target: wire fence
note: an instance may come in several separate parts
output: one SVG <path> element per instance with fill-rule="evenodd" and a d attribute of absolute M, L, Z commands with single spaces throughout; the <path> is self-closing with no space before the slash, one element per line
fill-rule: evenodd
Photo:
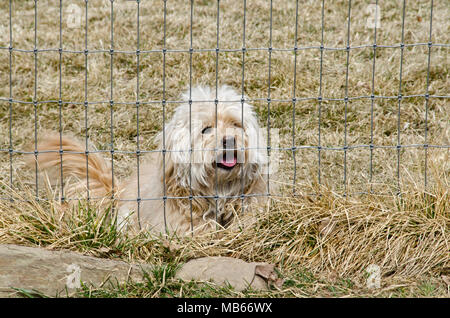
<path fill-rule="evenodd" d="M 95 31 L 89 24 L 89 1 L 83 1 L 74 7 L 75 13 L 84 15 L 84 50 L 70 50 L 63 48 L 63 28 L 64 22 L 63 1 L 59 0 L 59 31 L 59 47 L 47 48 L 38 48 L 38 10 L 48 10 L 34 0 L 34 48 L 28 49 L 16 47 L 13 35 L 13 19 L 19 19 L 13 14 L 12 7 L 13 0 L 9 0 L 9 45 L 0 47 L 0 51 L 9 53 L 9 86 L 9 96 L 0 96 L 0 101 L 9 104 L 9 148 L 0 149 L 0 153 L 9 154 L 9 183 L 13 189 L 13 158 L 15 154 L 23 154 L 34 155 L 37 160 L 40 154 L 51 151 L 37 149 L 39 135 L 38 106 L 42 104 L 55 104 L 59 110 L 59 126 L 60 148 L 57 152 L 61 157 L 60 172 L 60 201 L 80 200 L 65 196 L 64 189 L 64 168 L 62 158 L 65 153 L 77 153 L 86 156 L 86 168 L 89 172 L 88 159 L 89 155 L 96 153 L 110 157 L 113 189 L 117 186 L 114 181 L 117 154 L 132 155 L 136 157 L 137 199 L 118 199 L 112 190 L 112 200 L 137 201 L 137 212 L 139 216 L 142 202 L 149 200 L 163 200 L 165 213 L 167 200 L 189 199 L 192 216 L 192 200 L 200 197 L 214 200 L 217 220 L 218 200 L 230 198 L 241 199 L 248 197 L 275 195 L 271 191 L 269 174 L 266 193 L 241 194 L 222 196 L 217 192 L 218 184 L 216 164 L 215 195 L 194 195 L 191 187 L 188 196 L 174 196 L 167 192 L 165 178 L 162 196 L 155 198 L 142 196 L 140 174 L 142 155 L 160 152 L 163 156 L 162 172 L 166 169 L 166 154 L 174 150 L 166 149 L 166 136 L 167 106 L 172 104 L 176 105 L 187 102 L 183 100 L 171 100 L 166 97 L 166 59 L 168 54 L 184 53 L 189 55 L 189 96 L 188 100 L 191 120 L 191 105 L 200 102 L 214 103 L 216 110 L 216 125 L 217 123 L 217 103 L 241 103 L 243 109 L 245 103 L 265 103 L 267 110 L 267 152 L 280 151 L 290 152 L 293 166 L 292 192 L 296 193 L 298 153 L 306 148 L 317 152 L 317 164 L 316 171 L 318 183 L 321 184 L 323 175 L 322 163 L 323 153 L 327 151 L 342 151 L 344 155 L 343 174 L 344 195 L 350 194 L 347 190 L 348 162 L 347 153 L 353 149 L 369 149 L 369 184 L 373 182 L 373 158 L 375 149 L 392 149 L 396 151 L 396 174 L 397 194 L 401 194 L 401 150 L 405 148 L 423 149 L 424 159 L 423 179 L 425 190 L 429 184 L 428 153 L 431 148 L 450 149 L 450 144 L 429 144 L 428 129 L 430 100 L 435 99 L 447 100 L 450 96 L 430 94 L 430 77 L 431 57 L 433 48 L 450 48 L 450 43 L 433 43 L 433 0 L 429 4 L 429 24 L 428 43 L 405 43 L 405 24 L 406 0 L 402 1 L 401 28 L 401 42 L 397 44 L 381 45 L 377 43 L 377 31 L 379 30 L 380 14 L 378 1 L 372 4 L 372 39 L 370 43 L 351 46 L 353 0 L 348 1 L 345 46 L 339 47 L 327 47 L 324 40 L 326 17 L 326 0 L 321 1 L 320 46 L 299 46 L 299 34 L 306 31 L 298 29 L 299 21 L 302 17 L 301 10 L 302 2 L 297 0 L 295 4 L 295 37 L 292 42 L 292 47 L 286 48 L 272 47 L 273 13 L 273 1 L 269 1 L 270 7 L 268 47 L 247 47 L 246 35 L 247 1 L 243 0 L 242 25 L 242 46 L 235 48 L 223 48 L 221 41 L 220 1 L 216 0 L 216 42 L 213 48 L 193 48 L 193 30 L 195 1 L 191 0 L 188 14 L 190 19 L 189 34 L 189 48 L 167 48 L 167 0 L 161 1 L 156 5 L 163 5 L 163 38 L 162 49 L 143 50 L 141 44 L 140 8 L 144 0 L 127 0 L 136 4 L 136 30 L 137 40 L 132 50 L 117 50 L 114 26 L 116 0 L 110 0 L 110 32 L 109 49 L 89 49 L 88 34 Z M 402 78 L 403 72 L 404 50 L 414 47 L 427 47 L 426 86 L 422 94 L 405 95 Z M 215 82 L 211 83 L 215 90 L 215 99 L 206 101 L 192 100 L 193 74 L 193 54 L 206 52 L 215 54 Z M 377 50 L 388 49 L 400 50 L 400 58 L 398 94 L 387 96 L 376 94 Z M 383 145 L 374 143 L 374 105 L 377 100 L 391 100 L 397 102 L 397 145 Z M 241 98 L 231 101 L 219 100 L 218 93 L 221 56 L 225 53 L 241 53 Z M 420 98 L 424 99 L 425 125 L 423 132 L 423 143 L 403 144 L 401 138 L 402 131 L 400 119 L 402 114 L 402 103 L 411 98 Z M 85 152 L 63 151 L 63 108 L 68 104 L 84 106 L 85 144 Z M 85 72 L 84 77 L 84 101 L 63 100 L 62 71 L 64 54 L 84 55 Z M 354 96 L 349 95 L 349 78 L 350 56 L 352 51 L 366 48 L 372 50 L 371 71 L 370 95 Z M 323 80 L 324 54 L 328 51 L 345 51 L 345 69 L 344 98 L 331 98 L 323 95 Z M 298 97 L 297 78 L 298 53 L 307 50 L 317 51 L 320 55 L 319 86 L 317 96 Z M 114 97 L 115 84 L 114 79 L 114 65 L 117 54 L 134 55 L 136 68 L 136 99 L 131 101 L 117 101 Z M 292 52 L 294 59 L 292 97 L 287 99 L 273 98 L 271 93 L 272 81 L 272 55 L 276 52 Z M 257 98 L 249 98 L 245 97 L 246 59 L 248 53 L 257 51 L 266 52 L 268 65 L 267 76 L 267 95 Z M 140 92 L 140 75 L 142 64 L 141 58 L 143 54 L 162 54 L 162 99 L 152 100 L 142 100 Z M 49 100 L 38 100 L 37 88 L 38 80 L 38 58 L 43 52 L 53 52 L 59 55 L 59 75 L 56 79 L 59 83 L 59 94 L 57 98 Z M 109 100 L 90 100 L 88 85 L 88 59 L 95 54 L 108 54 L 110 61 L 110 75 Z M 349 102 L 363 100 L 370 101 L 370 144 L 349 144 L 348 139 L 347 115 Z M 16 98 L 13 94 L 13 56 L 16 52 L 32 54 L 34 58 L 34 88 L 31 101 Z M 162 128 L 163 149 L 149 150 L 141 147 L 140 115 L 141 109 L 147 105 L 154 105 L 161 108 L 163 117 Z M 322 115 L 324 102 L 344 102 L 344 145 L 330 147 L 323 144 Z M 12 131 L 14 124 L 12 113 L 15 105 L 28 104 L 34 107 L 34 151 L 26 151 L 15 148 Z M 88 130 L 90 125 L 88 110 L 92 104 L 102 104 L 109 106 L 110 126 L 110 149 L 90 150 Z M 114 130 L 115 106 L 130 105 L 135 107 L 136 121 L 136 149 L 133 151 L 117 149 Z M 296 142 L 296 105 L 303 101 L 312 101 L 317 103 L 317 145 L 301 145 Z M 271 105 L 276 102 L 292 104 L 292 140 L 290 148 L 271 144 Z M 39 174 L 36 160 L 35 172 L 35 192 L 37 200 L 49 200 L 39 195 Z M 89 174 L 86 174 L 87 200 L 96 200 L 101 198 L 91 197 L 89 189 Z M 13 200 L 9 197 L 1 197 L 5 200 Z M 245 120 L 242 114 L 242 127 Z M 372 186 L 368 192 L 373 192 Z M 216 147 L 214 151 L 221 150 Z"/>

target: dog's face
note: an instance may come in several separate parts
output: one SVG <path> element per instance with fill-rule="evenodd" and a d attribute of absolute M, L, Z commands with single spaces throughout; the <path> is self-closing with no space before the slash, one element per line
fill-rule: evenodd
<path fill-rule="evenodd" d="M 216 184 L 222 193 L 234 189 L 239 189 L 242 184 L 246 185 L 259 174 L 264 163 L 264 143 L 260 134 L 257 119 L 250 104 L 240 102 L 241 96 L 228 87 L 221 87 L 218 91 L 218 103 L 202 101 L 213 101 L 216 93 L 207 88 L 196 88 L 192 90 L 191 95 L 192 103 L 183 104 L 179 106 L 170 122 L 166 125 L 165 136 L 166 160 L 168 160 L 171 172 L 181 186 L 214 191 Z M 189 97 L 185 95 L 185 99 L 189 99 Z"/>
<path fill-rule="evenodd" d="M 204 169 L 207 174 L 212 175 L 217 174 L 217 178 L 221 181 L 229 181 L 234 179 L 239 175 L 244 164 L 249 162 L 248 154 L 249 138 L 248 134 L 253 134 L 258 133 L 251 131 L 253 127 L 247 127 L 241 117 L 242 113 L 242 104 L 239 110 L 235 105 L 228 105 L 223 103 L 217 104 L 217 114 L 215 104 L 211 105 L 206 103 L 200 103 L 191 108 L 194 115 L 194 124 L 192 144 L 194 150 L 192 163 L 198 168 Z M 247 109 L 245 111 L 249 117 L 254 115 L 249 113 Z"/>

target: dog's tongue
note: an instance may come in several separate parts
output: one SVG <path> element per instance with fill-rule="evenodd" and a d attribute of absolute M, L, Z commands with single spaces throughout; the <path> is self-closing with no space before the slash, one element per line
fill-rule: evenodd
<path fill-rule="evenodd" d="M 234 155 L 232 158 L 225 158 L 228 156 L 224 156 L 224 157 L 220 163 L 225 166 L 230 168 L 234 167 L 237 163 L 237 159 Z"/>

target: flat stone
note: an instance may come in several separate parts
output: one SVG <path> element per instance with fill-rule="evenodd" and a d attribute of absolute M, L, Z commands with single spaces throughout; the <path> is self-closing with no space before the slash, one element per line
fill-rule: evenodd
<path fill-rule="evenodd" d="M 86 284 L 106 288 L 129 281 L 140 282 L 144 280 L 143 271 L 150 271 L 151 267 L 147 265 L 131 265 L 122 261 L 104 259 L 83 255 L 70 251 L 53 251 L 39 248 L 11 245 L 0 245 L 0 297 L 14 297 L 21 296 L 15 288 L 36 291 L 50 297 L 58 296 L 63 297 L 72 295 L 80 285 L 80 281 Z"/>
<path fill-rule="evenodd" d="M 268 264 L 264 263 L 248 263 L 239 259 L 227 257 L 205 257 L 203 258 L 195 259 L 188 262 L 177 272 L 176 277 L 186 281 L 196 281 L 213 282 L 222 286 L 230 285 L 237 291 L 242 291 L 250 287 L 255 290 L 268 290 L 268 285 L 265 279 L 255 273 L 258 266 L 264 266 Z"/>
<path fill-rule="evenodd" d="M 106 259 L 83 255 L 70 251 L 56 251 L 39 248 L 14 245 L 0 245 L 0 297 L 23 297 L 23 291 L 28 292 L 37 296 L 60 297 L 72 296 L 81 286 L 81 282 L 88 286 L 108 288 L 129 282 L 144 282 L 144 272 L 151 273 L 152 264 L 129 264 L 123 261 Z M 205 257 L 191 260 L 184 264 L 176 274 L 176 278 L 186 281 L 213 282 L 221 286 L 230 285 L 238 292 L 250 287 L 255 290 L 268 290 L 268 282 L 274 281 L 274 275 L 273 266 L 265 263 L 248 263 L 242 260 L 228 257 Z"/>

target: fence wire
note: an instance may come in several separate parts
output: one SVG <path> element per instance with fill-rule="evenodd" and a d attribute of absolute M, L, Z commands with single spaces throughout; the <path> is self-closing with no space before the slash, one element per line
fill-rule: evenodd
<path fill-rule="evenodd" d="M 216 46 L 212 48 L 193 48 L 193 29 L 195 0 L 190 0 L 189 11 L 189 48 L 167 49 L 167 0 L 159 2 L 163 7 L 163 40 L 161 49 L 141 50 L 140 6 L 143 0 L 129 0 L 136 3 L 136 36 L 135 50 L 119 50 L 115 49 L 114 25 L 116 0 L 110 0 L 110 30 L 109 49 L 89 50 L 88 33 L 96 31 L 89 24 L 89 0 L 84 0 L 84 50 L 69 50 L 63 48 L 63 0 L 59 1 L 59 31 L 59 48 L 39 48 L 37 39 L 38 31 L 38 10 L 46 10 L 39 5 L 39 0 L 34 0 L 34 49 L 25 49 L 14 46 L 12 0 L 9 0 L 9 46 L 0 48 L 0 52 L 9 51 L 9 96 L 0 96 L 0 101 L 9 103 L 9 148 L 0 149 L 0 153 L 9 154 L 9 183 L 13 189 L 13 155 L 18 154 L 32 154 L 37 159 L 40 153 L 59 152 L 60 160 L 60 201 L 77 201 L 81 198 L 67 198 L 64 193 L 64 167 L 62 159 L 64 154 L 81 154 L 86 156 L 86 168 L 89 173 L 89 155 L 98 153 L 110 156 L 112 184 L 111 200 L 136 201 L 138 219 L 140 223 L 141 203 L 148 200 L 163 200 L 164 224 L 167 230 L 166 210 L 167 200 L 188 199 L 190 208 L 192 230 L 192 201 L 197 198 L 213 199 L 215 203 L 216 223 L 218 219 L 218 199 L 241 199 L 243 204 L 245 197 L 272 196 L 270 174 L 267 175 L 267 186 L 266 193 L 252 194 L 244 194 L 244 181 L 241 177 L 241 194 L 234 196 L 222 196 L 218 194 L 217 162 L 215 166 L 215 195 L 194 195 L 192 188 L 192 154 L 196 151 L 214 151 L 216 155 L 219 149 L 217 135 L 215 149 L 197 149 L 190 146 L 184 150 L 171 150 L 166 148 L 167 105 L 186 103 L 182 100 L 168 100 L 166 89 L 166 56 L 170 53 L 189 53 L 189 138 L 192 134 L 192 103 L 207 102 L 214 103 L 217 127 L 217 103 L 241 103 L 241 123 L 244 127 L 244 103 L 261 102 L 267 104 L 267 152 L 276 151 L 288 151 L 292 158 L 293 180 L 292 184 L 293 194 L 296 194 L 297 168 L 297 156 L 299 151 L 308 149 L 317 151 L 317 178 L 320 185 L 323 180 L 322 160 L 324 151 L 344 151 L 343 175 L 344 195 L 349 195 L 347 187 L 348 163 L 347 152 L 353 149 L 368 148 L 370 153 L 369 166 L 369 174 L 370 192 L 373 192 L 373 158 L 375 149 L 396 149 L 396 174 L 397 194 L 401 194 L 401 150 L 405 148 L 424 149 L 424 188 L 428 188 L 428 150 L 434 148 L 449 149 L 450 145 L 429 144 L 428 128 L 430 99 L 449 99 L 448 95 L 430 95 L 430 76 L 431 54 L 433 48 L 449 48 L 449 43 L 432 43 L 433 19 L 433 0 L 430 1 L 428 43 L 405 43 L 405 24 L 406 0 L 402 4 L 401 27 L 401 40 L 400 44 L 382 45 L 377 44 L 377 25 L 379 10 L 375 10 L 373 37 L 371 43 L 352 46 L 351 40 L 352 20 L 352 0 L 348 1 L 345 47 L 326 47 L 324 40 L 326 19 L 325 14 L 326 5 L 325 0 L 321 1 L 320 46 L 298 46 L 299 33 L 307 31 L 299 30 L 299 19 L 303 18 L 299 12 L 300 1 L 295 2 L 295 36 L 291 48 L 282 48 L 272 47 L 273 15 L 273 1 L 270 0 L 268 47 L 246 47 L 247 0 L 243 0 L 242 25 L 242 47 L 229 49 L 221 47 L 220 0 L 216 0 Z M 163 172 L 163 196 L 154 198 L 141 197 L 140 163 L 142 154 L 162 152 L 162 170 L 166 170 L 166 155 L 172 151 L 190 151 L 189 175 L 189 196 L 170 196 L 167 192 L 165 175 Z M 404 50 L 413 47 L 427 47 L 426 89 L 423 94 L 403 95 L 403 72 Z M 387 96 L 375 94 L 377 51 L 386 48 L 400 50 L 399 86 L 397 95 Z M 193 74 L 193 54 L 206 52 L 215 53 L 215 100 L 192 100 Z M 401 144 L 401 127 L 402 103 L 409 98 L 423 98 L 425 102 L 424 144 Z M 219 101 L 218 91 L 221 53 L 241 53 L 241 100 Z M 136 55 L 136 101 L 114 101 L 114 63 L 116 54 Z M 374 143 L 374 105 L 377 100 L 390 100 L 397 101 L 397 136 L 396 145 L 382 145 Z M 63 123 L 62 114 L 64 105 L 84 105 L 85 152 L 66 151 L 62 149 L 63 131 Z M 368 48 L 372 50 L 370 96 L 349 96 L 349 74 L 350 58 L 352 50 Z M 84 102 L 63 100 L 62 76 L 63 54 L 77 54 L 84 55 Z M 345 93 L 343 98 L 331 98 L 323 95 L 323 87 L 324 55 L 326 51 L 345 51 Z M 141 54 L 162 54 L 162 100 L 140 100 Z M 316 50 L 320 55 L 318 96 L 298 97 L 297 80 L 297 62 L 299 51 Z M 273 52 L 292 52 L 294 57 L 292 99 L 272 99 L 272 56 Z M 267 52 L 267 95 L 260 98 L 245 98 L 246 58 L 248 52 Z M 58 151 L 38 150 L 38 108 L 39 104 L 54 104 L 58 106 L 60 147 Z M 370 100 L 370 144 L 349 144 L 347 119 L 349 102 L 357 100 Z M 58 99 L 48 100 L 38 100 L 38 62 L 40 54 L 45 52 L 54 52 L 59 54 L 58 77 L 59 92 Z M 110 75 L 109 100 L 92 101 L 89 97 L 88 83 L 89 79 L 88 64 L 89 58 L 95 54 L 109 54 Z M 142 149 L 140 143 L 140 108 L 146 105 L 160 105 L 162 112 L 162 149 L 152 150 Z M 13 97 L 13 54 L 16 52 L 32 54 L 34 58 L 34 84 L 31 102 Z M 116 199 L 114 182 L 116 154 L 132 155 L 136 157 L 137 199 Z M 34 152 L 15 149 L 12 131 L 13 125 L 13 108 L 19 104 L 32 105 L 34 110 Z M 103 104 L 109 106 L 110 128 L 110 148 L 106 150 L 90 150 L 88 130 L 90 126 L 88 111 L 91 105 Z M 344 145 L 332 147 L 323 145 L 323 113 L 323 103 L 330 101 L 344 102 Z M 292 107 L 292 141 L 290 147 L 273 147 L 270 140 L 271 122 L 271 105 L 275 102 L 291 103 Z M 121 105 L 131 105 L 135 107 L 136 121 L 136 149 L 132 151 L 117 149 L 114 130 L 115 112 L 114 108 Z M 302 101 L 317 102 L 317 145 L 299 145 L 296 141 L 296 105 Z M 35 195 L 37 200 L 51 200 L 39 196 L 38 168 L 36 160 L 35 171 Z M 89 185 L 89 174 L 86 175 L 87 200 L 98 200 L 103 198 L 91 197 Z M 14 200 L 9 197 L 0 197 L 4 200 Z M 378 0 L 374 4 L 378 9 Z M 241 176 L 243 172 L 241 164 Z"/>

